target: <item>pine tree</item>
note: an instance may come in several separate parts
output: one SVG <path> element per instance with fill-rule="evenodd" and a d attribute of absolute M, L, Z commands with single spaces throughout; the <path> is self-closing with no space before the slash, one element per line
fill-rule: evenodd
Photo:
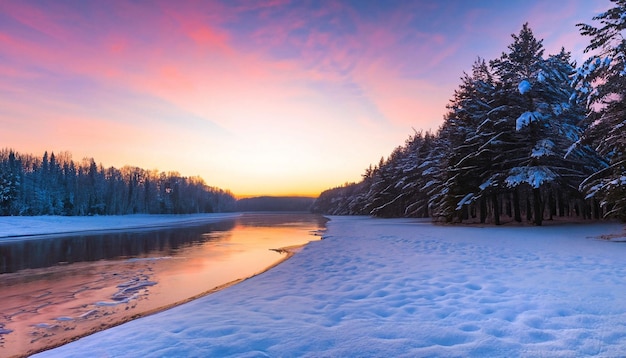
<path fill-rule="evenodd" d="M 590 37 L 590 43 L 585 51 L 594 53 L 580 68 L 575 79 L 582 95 L 588 96 L 590 126 L 585 133 L 586 140 L 594 144 L 599 154 L 607 158 L 609 165 L 586 179 L 581 186 L 589 198 L 597 198 L 606 210 L 605 216 L 617 217 L 626 222 L 626 41 L 623 36 L 623 32 L 626 28 L 626 0 L 610 0 L 616 5 L 604 13 L 595 16 L 592 20 L 600 22 L 600 27 L 584 24 L 578 24 L 581 34 Z"/>
<path fill-rule="evenodd" d="M 13 213 L 14 207 L 17 203 L 20 184 L 20 175 L 21 169 L 13 151 L 9 151 L 6 160 L 0 161 L 0 215 L 10 215 Z"/>
<path fill-rule="evenodd" d="M 535 38 L 528 24 L 524 24 L 519 34 L 512 34 L 513 42 L 500 57 L 488 63 L 480 58 L 473 65 L 471 74 L 464 74 L 451 102 L 443 123 L 436 136 L 415 136 L 394 151 L 387 160 L 382 159 L 377 166 L 366 169 L 362 182 L 323 192 L 314 207 L 324 212 L 324 208 L 335 214 L 371 214 L 381 216 L 432 216 L 435 220 L 460 221 L 479 216 L 482 223 L 490 216 L 496 225 L 500 224 L 500 216 L 505 215 L 520 223 L 524 212 L 527 220 L 540 226 L 545 218 L 552 219 L 554 215 L 569 215 L 573 212 L 588 217 L 601 211 L 591 201 L 585 201 L 578 190 L 583 179 L 606 166 L 601 157 L 581 140 L 586 109 L 583 102 L 590 94 L 576 96 L 571 81 L 575 65 L 565 50 L 545 58 L 542 41 Z M 591 87 L 586 81 L 584 88 Z"/>
<path fill-rule="evenodd" d="M 488 115 L 493 109 L 495 86 L 491 72 L 486 62 L 479 58 L 472 67 L 472 75 L 464 74 L 460 87 L 455 92 L 454 97 L 448 107 L 449 111 L 439 133 L 439 137 L 446 137 L 449 144 L 447 155 L 443 159 L 448 163 L 443 165 L 446 179 L 443 183 L 445 191 L 445 197 L 440 204 L 446 206 L 441 210 L 448 213 L 457 212 L 460 220 L 466 219 L 470 214 L 468 210 L 473 209 L 475 201 L 480 204 L 478 209 L 481 223 L 485 222 L 487 213 L 486 200 L 498 192 L 481 190 L 480 185 L 492 175 L 490 168 L 494 154 L 488 144 L 490 139 L 496 134 L 486 129 L 490 120 Z M 498 217 L 493 218 L 498 222 Z"/>
<path fill-rule="evenodd" d="M 422 165 L 433 150 L 435 138 L 433 134 L 428 132 L 424 134 L 416 132 L 414 136 L 407 141 L 406 146 L 407 154 L 404 159 L 402 165 L 402 171 L 401 184 L 402 190 L 405 194 L 405 199 L 404 216 L 425 218 L 430 216 L 429 207 L 429 197 L 426 192 L 422 189 L 426 183 Z"/>
<path fill-rule="evenodd" d="M 497 89 L 495 109 L 491 113 L 492 123 L 491 128 L 486 127 L 498 136 L 491 141 L 491 146 L 497 154 L 493 159 L 496 164 L 492 176 L 480 186 L 485 189 L 496 188 L 500 191 L 513 191 L 514 199 L 513 208 L 518 211 L 520 191 L 532 190 L 532 195 L 534 206 L 533 210 L 536 224 L 540 225 L 542 220 L 540 186 L 544 181 L 537 178 L 545 173 L 530 160 L 531 151 L 539 137 L 542 125 L 538 122 L 530 89 L 539 72 L 544 50 L 542 42 L 536 39 L 529 26 L 526 22 L 518 35 L 512 35 L 513 43 L 508 46 L 509 52 L 503 53 L 499 59 L 492 60 L 490 63 L 499 82 Z M 494 198 L 494 208 L 500 207 Z"/>
<path fill-rule="evenodd" d="M 569 102 L 574 90 L 568 77 L 573 73 L 573 64 L 569 63 L 570 54 L 563 50 L 558 54 L 544 59 L 542 41 L 536 39 L 528 25 L 525 25 L 509 47 L 510 52 L 491 62 L 500 84 L 496 102 L 501 102 L 492 113 L 495 120 L 492 131 L 498 135 L 498 156 L 493 158 L 499 168 L 486 183 L 484 187 L 496 186 L 510 190 L 513 197 L 512 209 L 517 221 L 521 207 L 520 197 L 526 201 L 527 218 L 541 226 L 547 205 L 552 218 L 558 190 L 567 189 L 566 196 L 576 195 L 577 184 L 588 174 L 599 167 L 599 162 L 592 151 L 582 148 L 575 152 L 567 149 L 580 138 L 581 130 L 577 124 L 583 119 L 583 110 L 578 104 Z"/>

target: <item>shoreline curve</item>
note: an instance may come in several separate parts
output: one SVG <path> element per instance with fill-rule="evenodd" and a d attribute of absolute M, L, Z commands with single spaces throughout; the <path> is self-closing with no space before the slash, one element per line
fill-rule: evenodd
<path fill-rule="evenodd" d="M 289 259 L 302 250 L 308 243 L 300 245 L 295 245 L 274 249 L 268 249 L 283 255 L 279 260 L 258 272 L 246 277 L 240 278 L 214 287 L 210 289 L 180 301 L 176 302 L 154 309 L 143 312 L 132 316 L 126 317 L 118 321 L 102 325 L 85 331 L 85 332 L 51 345 L 28 352 L 24 355 L 16 355 L 8 358 L 22 358 L 53 349 L 78 340 L 87 336 L 118 326 L 134 320 L 153 315 L 198 299 L 218 292 L 262 274 L 281 264 Z"/>

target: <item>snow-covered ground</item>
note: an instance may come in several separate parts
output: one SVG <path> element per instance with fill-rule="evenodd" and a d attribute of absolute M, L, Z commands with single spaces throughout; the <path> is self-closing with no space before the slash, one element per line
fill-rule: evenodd
<path fill-rule="evenodd" d="M 57 234 L 90 231 L 165 227 L 180 224 L 186 224 L 210 222 L 238 216 L 238 213 L 222 213 L 218 214 L 163 215 L 136 215 L 102 216 L 18 216 L 0 217 L 0 242 L 14 240 L 24 240 L 26 236 Z"/>
<path fill-rule="evenodd" d="M 399 219 L 386 220 L 357 217 L 332 217 L 325 240 L 313 242 L 293 258 L 263 274 L 221 291 L 175 308 L 104 331 L 36 356 L 41 357 L 207 357 L 230 356 L 254 357 L 347 356 L 443 356 L 447 357 L 576 356 L 625 356 L 626 352 L 626 250 L 625 244 L 596 239 L 603 234 L 623 234 L 623 224 L 558 225 L 539 227 L 491 228 L 434 226 L 426 221 Z"/>

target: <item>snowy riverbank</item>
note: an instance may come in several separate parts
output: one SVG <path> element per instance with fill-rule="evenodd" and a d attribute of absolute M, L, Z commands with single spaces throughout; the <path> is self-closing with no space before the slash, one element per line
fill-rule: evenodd
<path fill-rule="evenodd" d="M 23 240 L 29 236 L 60 234 L 80 232 L 128 229 L 155 228 L 187 224 L 212 222 L 234 217 L 241 215 L 237 213 L 219 213 L 217 214 L 162 215 L 152 215 L 144 214 L 134 215 L 90 216 L 14 216 L 0 217 L 0 242 L 12 240 Z"/>
<path fill-rule="evenodd" d="M 117 357 L 162 356 L 474 356 L 617 356 L 626 355 L 626 307 L 624 281 L 626 277 L 626 245 L 596 239 L 599 235 L 623 233 L 623 224 L 564 225 L 512 228 L 439 227 L 425 221 L 332 217 L 325 240 L 311 243 L 301 253 L 270 271 L 232 287 L 181 306 L 98 333 L 54 350 L 44 352 L 38 357 L 105 356 Z"/>

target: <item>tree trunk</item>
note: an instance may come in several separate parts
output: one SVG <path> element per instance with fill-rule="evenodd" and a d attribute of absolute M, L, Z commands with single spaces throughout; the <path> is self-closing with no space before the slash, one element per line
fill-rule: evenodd
<path fill-rule="evenodd" d="M 535 225 L 540 226 L 542 225 L 543 213 L 542 214 L 541 192 L 539 188 L 533 188 L 533 196 L 534 212 L 535 218 L 534 216 L 534 221 Z"/>
<path fill-rule="evenodd" d="M 461 210 L 460 217 L 460 221 L 463 222 L 463 221 L 468 219 L 469 218 L 468 205 L 463 205 Z"/>
<path fill-rule="evenodd" d="M 497 196 L 497 194 L 493 194 L 492 199 L 493 212 L 494 216 L 494 221 L 495 225 L 500 225 L 500 211 L 499 204 Z"/>
<path fill-rule="evenodd" d="M 483 194 L 480 199 L 480 223 L 483 224 L 485 223 L 487 215 L 487 204 L 485 196 Z"/>
<path fill-rule="evenodd" d="M 553 220 L 553 216 L 557 215 L 556 214 L 556 205 L 553 192 L 551 190 L 548 195 L 548 199 L 549 215 L 549 220 Z"/>
<path fill-rule="evenodd" d="M 517 223 L 522 221 L 520 209 L 520 204 L 519 193 L 517 188 L 513 188 L 513 201 L 514 219 Z"/>
<path fill-rule="evenodd" d="M 506 196 L 506 200 L 505 207 L 506 215 L 510 218 L 514 217 L 513 216 L 512 209 L 512 203 L 511 196 L 507 194 Z"/>

